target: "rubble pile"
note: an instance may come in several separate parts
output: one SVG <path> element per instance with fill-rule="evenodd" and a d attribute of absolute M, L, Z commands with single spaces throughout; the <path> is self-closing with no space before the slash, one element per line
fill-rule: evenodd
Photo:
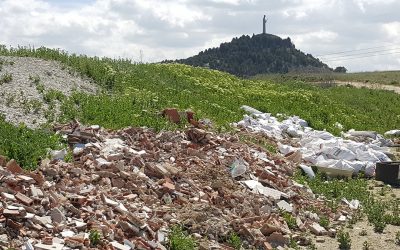
<path fill-rule="evenodd" d="M 263 249 L 288 245 L 291 238 L 306 246 L 311 240 L 303 233 L 311 232 L 317 235 L 334 235 L 334 231 L 320 227 L 318 215 L 308 210 L 312 207 L 334 222 L 338 219 L 342 220 L 349 214 L 350 206 L 342 204 L 335 213 L 324 205 L 322 198 L 316 198 L 309 189 L 293 181 L 290 177 L 297 166 L 291 160 L 269 153 L 258 147 L 241 143 L 235 135 L 216 135 L 198 128 L 191 128 L 186 131 L 164 132 L 157 133 L 148 128 L 129 128 L 118 131 L 108 131 L 97 126 L 85 127 L 77 123 L 71 123 L 55 129 L 67 139 L 73 156 L 66 154 L 65 150 L 52 153 L 53 160 L 44 160 L 36 171 L 26 172 L 13 160 L 7 162 L 4 157 L 0 157 L 0 248 L 37 249 L 168 249 L 169 229 L 174 225 L 181 225 L 196 238 L 200 249 L 231 249 L 226 242 L 230 233 L 235 232 L 242 238 L 245 247 L 254 246 Z M 289 225 L 284 216 L 290 215 L 295 221 L 295 225 Z M 97 245 L 93 245 L 95 236 L 100 236 Z"/>
<path fill-rule="evenodd" d="M 290 144 L 285 144 L 279 143 L 279 149 L 282 154 L 302 159 L 310 165 L 316 166 L 322 171 L 332 176 L 338 175 L 345 176 L 350 176 L 361 171 L 372 177 L 375 173 L 375 168 L 376 162 L 387 162 L 392 160 L 389 156 L 393 156 L 388 146 L 393 145 L 393 141 L 387 139 L 373 131 L 357 131 L 351 130 L 346 133 L 342 133 L 342 137 L 337 137 L 326 131 L 320 131 L 312 129 L 305 120 L 295 116 L 286 118 L 282 121 L 268 113 L 263 113 L 253 108 L 246 106 L 241 107 L 251 115 L 245 115 L 243 120 L 234 125 L 245 128 L 251 131 L 262 133 L 281 142 L 285 139 L 289 139 Z M 394 130 L 386 132 L 390 134 L 395 134 L 399 130 Z"/>

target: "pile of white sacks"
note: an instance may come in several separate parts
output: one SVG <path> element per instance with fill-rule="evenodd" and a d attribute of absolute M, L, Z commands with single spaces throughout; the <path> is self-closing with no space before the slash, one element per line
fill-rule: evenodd
<path fill-rule="evenodd" d="M 340 174 L 347 175 L 346 173 L 354 174 L 363 171 L 370 176 L 374 175 L 376 162 L 392 161 L 387 154 L 389 154 L 387 146 L 391 144 L 391 141 L 385 139 L 380 135 L 374 132 L 364 131 L 351 131 L 342 134 L 342 137 L 337 137 L 328 132 L 315 130 L 308 126 L 306 121 L 295 116 L 286 119 L 280 122 L 277 118 L 268 113 L 263 113 L 255 109 L 248 106 L 241 107 L 251 115 L 245 115 L 243 120 L 234 125 L 243 127 L 255 132 L 260 132 L 279 140 L 290 137 L 297 138 L 299 147 L 295 147 L 278 143 L 279 151 L 285 155 L 292 153 L 301 154 L 301 158 L 310 165 L 317 166 L 322 170 L 329 173 L 329 170 Z M 353 141 L 356 138 L 363 138 L 362 142 Z M 306 166 L 302 165 L 301 167 L 306 170 Z"/>

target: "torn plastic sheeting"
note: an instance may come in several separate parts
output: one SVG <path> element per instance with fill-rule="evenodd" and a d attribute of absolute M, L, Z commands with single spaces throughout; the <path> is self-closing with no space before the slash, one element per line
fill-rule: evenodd
<path fill-rule="evenodd" d="M 346 177 L 350 178 L 352 176 L 353 172 L 353 170 L 351 169 L 340 169 L 336 167 L 323 167 L 317 166 L 318 170 L 321 172 L 322 172 L 331 177 Z"/>
<path fill-rule="evenodd" d="M 299 167 L 305 172 L 308 177 L 312 179 L 315 178 L 315 174 L 312 168 L 303 164 L 300 164 Z"/>
<path fill-rule="evenodd" d="M 340 160 L 340 159 L 347 160 L 351 161 L 356 159 L 356 154 L 355 154 L 350 150 L 346 148 L 342 147 L 325 147 L 322 152 L 328 156 L 330 158 Z"/>
<path fill-rule="evenodd" d="M 256 180 L 247 180 L 245 181 L 241 181 L 241 183 L 242 183 L 254 192 L 257 193 L 262 194 L 265 196 L 270 197 L 276 200 L 277 200 L 281 199 L 282 195 L 283 197 L 287 197 L 288 196 L 284 193 L 275 189 L 263 186 L 261 183 Z"/>

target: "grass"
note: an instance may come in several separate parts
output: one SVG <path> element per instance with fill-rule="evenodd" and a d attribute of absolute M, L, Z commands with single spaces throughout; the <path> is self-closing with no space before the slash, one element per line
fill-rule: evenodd
<path fill-rule="evenodd" d="M 400 71 L 377 71 L 375 72 L 368 72 L 346 73 L 336 73 L 332 72 L 328 73 L 302 73 L 276 74 L 270 74 L 258 75 L 252 78 L 254 79 L 269 80 L 284 82 L 293 81 L 298 80 L 308 82 L 332 82 L 336 81 L 353 82 L 358 82 L 378 84 L 382 84 L 400 86 Z"/>
<path fill-rule="evenodd" d="M 27 48 L 10 48 L 0 47 L 0 55 L 29 56 L 61 61 L 69 68 L 93 79 L 102 87 L 103 93 L 95 96 L 81 93 L 75 93 L 69 98 L 63 101 L 61 121 L 67 121 L 72 118 L 76 118 L 85 123 L 92 124 L 96 123 L 105 127 L 116 129 L 129 126 L 145 126 L 161 129 L 169 128 L 169 123 L 157 115 L 159 111 L 167 107 L 175 107 L 181 110 L 192 109 L 199 118 L 208 118 L 212 120 L 216 128 L 220 130 L 226 130 L 230 128 L 230 123 L 240 120 L 244 112 L 240 110 L 240 105 L 249 105 L 262 111 L 274 114 L 281 113 L 288 115 L 297 115 L 308 121 L 313 128 L 321 130 L 325 129 L 338 135 L 340 131 L 334 124 L 340 122 L 346 130 L 353 128 L 357 130 L 375 130 L 382 133 L 400 126 L 400 101 L 397 95 L 391 92 L 343 87 L 325 89 L 317 86 L 312 86 L 296 81 L 278 84 L 267 80 L 244 80 L 222 72 L 176 64 L 135 64 L 128 60 L 80 56 L 74 54 L 70 55 L 63 51 L 44 48 L 35 49 Z"/>

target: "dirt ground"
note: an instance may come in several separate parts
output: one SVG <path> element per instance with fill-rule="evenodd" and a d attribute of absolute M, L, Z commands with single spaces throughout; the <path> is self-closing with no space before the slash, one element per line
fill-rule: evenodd
<path fill-rule="evenodd" d="M 364 217 L 350 228 L 347 224 L 344 224 L 344 228 L 345 232 L 349 232 L 351 240 L 351 249 L 385 250 L 389 250 L 400 249 L 400 245 L 395 244 L 396 234 L 398 232 L 400 232 L 400 226 L 387 225 L 383 233 L 378 233 L 374 232 L 373 225 L 369 224 L 365 215 Z M 400 187 L 392 188 L 388 191 L 386 191 L 384 196 L 380 196 L 380 192 L 384 183 L 371 180 L 370 186 L 374 187 L 373 191 L 377 196 L 384 200 L 393 200 L 400 199 Z M 317 249 L 338 249 L 339 244 L 336 238 L 325 236 L 313 236 L 313 241 Z M 369 248 L 363 248 L 366 241 Z M 366 231 L 366 236 L 361 233 L 362 231 Z M 322 241 L 324 242 L 317 242 Z"/>
<path fill-rule="evenodd" d="M 373 89 L 377 89 L 393 91 L 396 93 L 400 94 L 400 86 L 389 85 L 379 84 L 368 83 L 356 82 L 337 81 L 336 81 L 334 83 L 340 86 L 347 85 L 351 85 L 357 88 L 364 88 L 362 87 Z"/>

